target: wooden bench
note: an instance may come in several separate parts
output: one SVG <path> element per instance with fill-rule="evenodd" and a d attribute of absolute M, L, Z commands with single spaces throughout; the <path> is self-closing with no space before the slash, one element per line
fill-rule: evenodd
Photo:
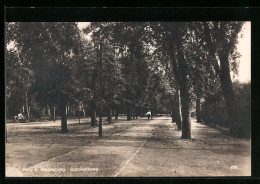
<path fill-rule="evenodd" d="M 26 117 L 20 118 L 18 116 L 14 116 L 14 123 L 18 122 L 21 123 L 25 123 L 27 121 Z"/>

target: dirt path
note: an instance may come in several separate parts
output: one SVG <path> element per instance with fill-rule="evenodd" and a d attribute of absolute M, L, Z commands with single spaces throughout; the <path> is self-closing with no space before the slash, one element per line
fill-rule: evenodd
<path fill-rule="evenodd" d="M 250 141 L 246 140 L 233 138 L 217 130 L 204 125 L 196 123 L 193 119 L 192 124 L 192 133 L 193 135 L 191 140 L 186 140 L 180 139 L 181 135 L 181 131 L 176 131 L 177 125 L 170 123 L 169 119 L 165 121 L 160 121 L 156 130 L 136 156 L 128 164 L 118 176 L 136 176 L 134 177 L 143 176 L 159 176 L 157 177 L 166 176 L 176 177 L 195 176 L 251 176 L 251 166 Z"/>
<path fill-rule="evenodd" d="M 236 139 L 222 133 L 214 129 L 198 123 L 192 122 L 193 140 L 184 140 L 180 139 L 181 132 L 176 130 L 176 125 L 170 122 L 170 118 L 164 117 L 159 117 L 149 122 L 145 119 L 129 121 L 118 120 L 117 122 L 110 125 L 104 124 L 104 137 L 100 138 L 96 136 L 97 132 L 97 128 L 91 128 L 87 123 L 79 125 L 72 122 L 69 126 L 71 132 L 67 134 L 63 134 L 59 133 L 59 126 L 45 127 L 34 126 L 30 127 L 26 126 L 16 127 L 8 126 L 9 143 L 7 145 L 7 150 L 8 176 L 18 175 L 19 176 L 29 176 L 40 177 L 44 176 L 51 177 L 55 176 L 72 177 L 100 177 L 143 176 L 223 176 L 250 175 L 250 143 L 248 140 Z"/>
<path fill-rule="evenodd" d="M 7 124 L 7 135 L 8 141 L 6 145 L 6 176 L 24 176 L 27 172 L 22 172 L 23 169 L 29 168 L 37 164 L 51 159 L 67 153 L 80 148 L 80 147 L 88 145 L 100 139 L 98 136 L 98 127 L 91 127 L 90 123 L 90 119 L 82 119 L 80 125 L 77 120 L 68 120 L 68 126 L 69 132 L 64 134 L 60 132 L 60 121 L 52 122 L 24 123 L 13 123 Z M 113 120 L 114 123 L 108 125 L 107 122 L 103 122 L 103 138 L 109 136 L 118 132 L 126 131 L 129 127 L 136 126 L 134 125 L 140 121 L 134 122 L 125 121 L 126 117 L 119 117 L 119 120 Z"/>

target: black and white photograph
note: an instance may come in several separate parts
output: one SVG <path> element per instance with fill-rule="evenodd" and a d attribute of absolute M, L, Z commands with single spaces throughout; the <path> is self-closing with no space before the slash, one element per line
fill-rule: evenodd
<path fill-rule="evenodd" d="M 73 22 L 10 22 L 5 22 L 5 166 L 5 177 L 172 177 L 208 177 L 251 176 L 251 21 L 127 21 Z"/>

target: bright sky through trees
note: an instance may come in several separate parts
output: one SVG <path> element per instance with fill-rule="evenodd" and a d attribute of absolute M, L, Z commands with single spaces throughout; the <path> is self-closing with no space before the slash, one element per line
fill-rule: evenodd
<path fill-rule="evenodd" d="M 238 48 L 238 52 L 242 55 L 241 56 L 239 64 L 239 75 L 234 78 L 234 80 L 238 80 L 241 82 L 246 82 L 251 81 L 251 22 L 245 22 L 245 23 L 240 34 L 239 35 L 239 42 L 237 48 Z M 90 22 L 80 22 L 79 21 L 78 26 L 81 30 L 90 24 L 88 23 Z"/>
<path fill-rule="evenodd" d="M 239 42 L 237 47 L 238 49 L 238 51 L 241 55 L 239 67 L 239 73 L 238 80 L 241 82 L 246 82 L 251 81 L 251 22 L 245 22 L 245 23 L 239 36 Z M 242 33 L 242 37 L 241 39 L 241 35 Z"/>
<path fill-rule="evenodd" d="M 234 78 L 234 80 L 238 80 L 241 82 L 247 82 L 251 81 L 251 22 L 245 22 L 245 23 L 240 34 L 239 33 L 239 38 L 238 40 L 239 42 L 237 46 L 238 51 L 241 55 L 239 65 L 238 73 L 239 75 Z M 90 24 L 89 22 L 78 22 L 78 26 L 81 30 Z M 7 47 L 12 47 L 12 44 L 11 44 Z"/>

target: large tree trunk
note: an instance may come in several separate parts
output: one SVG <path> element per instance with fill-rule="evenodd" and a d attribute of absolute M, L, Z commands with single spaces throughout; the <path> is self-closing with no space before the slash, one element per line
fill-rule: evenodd
<path fill-rule="evenodd" d="M 225 104 L 228 115 L 228 119 L 230 130 L 230 132 L 232 135 L 239 136 L 239 129 L 240 129 L 239 125 L 236 125 L 236 118 L 237 108 L 235 102 L 234 91 L 233 93 L 232 83 L 231 79 L 229 66 L 228 55 L 220 55 L 220 61 L 221 71 L 220 76 L 221 86 L 223 94 L 225 100 Z"/>
<path fill-rule="evenodd" d="M 180 84 L 180 90 L 181 102 L 182 120 L 182 138 L 185 139 L 190 139 L 191 137 L 191 130 L 190 115 L 190 109 L 189 94 L 186 86 L 184 82 L 183 84 Z"/>
<path fill-rule="evenodd" d="M 179 42 L 176 48 L 177 48 L 177 52 L 179 68 L 179 83 L 178 83 L 180 90 L 181 103 L 182 121 L 182 138 L 185 139 L 191 139 L 191 131 L 190 112 L 190 104 L 189 93 L 187 77 L 187 73 L 188 67 L 184 57 L 183 50 L 181 49 L 182 47 L 182 43 L 179 41 L 180 37 L 177 38 L 178 42 Z"/>
<path fill-rule="evenodd" d="M 185 139 L 190 139 L 191 137 L 191 125 L 189 116 L 190 110 L 190 105 L 189 92 L 187 78 L 188 67 L 184 57 L 182 41 L 181 40 L 181 35 L 177 32 L 173 31 L 172 33 L 173 39 L 171 39 L 169 43 L 170 49 L 169 51 L 174 74 L 180 90 L 181 104 L 182 124 L 181 123 L 182 129 L 182 138 Z M 172 41 L 175 40 L 175 42 Z M 175 43 L 176 45 L 173 44 Z M 178 65 L 177 63 L 178 60 Z"/>
<path fill-rule="evenodd" d="M 61 116 L 61 132 L 67 132 L 67 122 L 66 107 L 66 102 L 63 100 L 62 99 L 59 105 Z"/>
<path fill-rule="evenodd" d="M 200 98 L 197 98 L 196 101 L 196 114 L 197 122 L 202 122 L 201 117 L 200 103 Z"/>
<path fill-rule="evenodd" d="M 236 108 L 234 95 L 232 87 L 232 83 L 230 75 L 229 61 L 228 58 L 229 54 L 228 51 L 224 51 L 227 53 L 223 53 L 219 54 L 220 66 L 219 68 L 218 61 L 216 57 L 216 47 L 212 41 L 208 24 L 204 21 L 205 36 L 208 46 L 210 55 L 213 60 L 213 65 L 216 72 L 219 76 L 221 85 L 221 87 L 225 101 L 226 110 L 228 115 L 228 120 L 230 129 L 230 133 L 233 135 L 237 135 L 239 134 L 239 130 L 235 123 L 236 123 Z"/>
<path fill-rule="evenodd" d="M 174 74 L 177 80 L 180 91 L 181 103 L 182 123 L 182 138 L 185 139 L 190 139 L 191 137 L 191 124 L 189 114 L 190 116 L 190 104 L 189 93 L 187 77 L 188 67 L 184 57 L 183 48 L 181 40 L 180 35 L 176 35 L 175 39 L 177 44 L 175 47 L 177 54 L 176 52 L 178 63 L 178 66 L 175 58 L 172 58 L 172 61 Z M 174 53 L 170 55 L 173 57 Z"/>

